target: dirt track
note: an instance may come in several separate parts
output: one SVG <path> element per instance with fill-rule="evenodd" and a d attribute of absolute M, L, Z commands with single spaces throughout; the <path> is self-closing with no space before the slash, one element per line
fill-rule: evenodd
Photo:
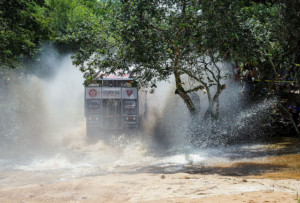
<path fill-rule="evenodd" d="M 6 181 L 12 181 L 8 186 L 1 185 L 0 190 L 0 202 L 223 202 L 286 202 L 297 203 L 296 199 L 297 191 L 300 191 L 300 180 L 274 180 L 262 178 L 258 179 L 242 177 L 238 177 L 215 175 L 193 175 L 185 173 L 167 174 L 116 174 L 100 176 L 80 178 L 67 181 L 60 181 L 48 184 L 45 178 L 51 176 L 50 174 L 35 174 L 21 172 L 10 175 Z M 21 180 L 22 179 L 31 180 L 31 184 L 23 184 Z M 12 185 L 13 181 L 18 181 L 19 178 L 19 185 Z M 38 179 L 42 181 L 45 175 L 43 183 L 39 183 Z"/>
<path fill-rule="evenodd" d="M 60 156 L 49 159 L 36 161 L 18 166 L 11 165 L 11 168 L 2 169 L 0 173 L 0 202 L 111 202 L 221 202 L 242 202 L 253 203 L 282 202 L 297 203 L 300 198 L 300 154 L 275 155 L 278 151 L 271 156 L 261 158 L 236 160 L 224 159 L 216 161 L 211 158 L 193 163 L 197 157 L 180 155 L 164 157 L 150 158 L 144 155 L 144 151 L 139 148 L 135 149 L 131 146 L 120 154 L 115 152 L 112 148 L 104 147 L 101 142 L 94 145 L 75 147 L 76 156 L 86 154 L 82 158 L 85 164 L 75 162 L 73 165 L 68 161 L 67 156 Z M 105 152 L 113 156 L 109 156 L 111 160 L 106 163 L 99 164 L 106 160 L 99 157 Z M 91 152 L 97 159 L 91 159 Z M 100 172 L 103 168 L 106 172 Z"/>

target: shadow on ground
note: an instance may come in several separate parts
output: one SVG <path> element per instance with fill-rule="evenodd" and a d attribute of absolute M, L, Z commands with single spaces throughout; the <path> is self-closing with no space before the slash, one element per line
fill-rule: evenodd
<path fill-rule="evenodd" d="M 236 163 L 231 166 L 207 166 L 186 165 L 178 166 L 179 165 L 173 166 L 166 166 L 158 165 L 146 167 L 141 168 L 135 171 L 135 173 L 145 173 L 164 174 L 183 173 L 196 174 L 211 175 L 216 174 L 224 176 L 247 176 L 251 175 L 255 176 L 264 174 L 265 173 L 269 173 L 276 172 L 281 170 L 286 169 L 286 165 L 280 164 L 250 163 L 244 162 L 246 163 Z"/>

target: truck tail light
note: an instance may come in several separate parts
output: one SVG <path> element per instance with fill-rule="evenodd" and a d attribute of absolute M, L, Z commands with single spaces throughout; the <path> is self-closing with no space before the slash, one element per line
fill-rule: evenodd
<path fill-rule="evenodd" d="M 125 119 L 127 120 L 134 121 L 136 120 L 136 117 L 126 117 Z"/>

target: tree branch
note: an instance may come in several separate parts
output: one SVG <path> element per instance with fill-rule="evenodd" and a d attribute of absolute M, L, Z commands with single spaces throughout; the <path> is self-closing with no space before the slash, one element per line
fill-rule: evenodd
<path fill-rule="evenodd" d="M 203 91 L 204 87 L 203 85 L 200 85 L 192 89 L 185 91 L 185 93 L 188 93 L 196 91 L 200 89 L 202 89 Z"/>

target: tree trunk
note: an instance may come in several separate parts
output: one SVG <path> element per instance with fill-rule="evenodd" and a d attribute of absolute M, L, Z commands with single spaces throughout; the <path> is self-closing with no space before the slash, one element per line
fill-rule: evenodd
<path fill-rule="evenodd" d="M 187 107 L 191 113 L 195 113 L 196 111 L 194 104 L 189 96 L 185 91 L 183 87 L 179 71 L 179 66 L 180 54 L 181 54 L 179 49 L 178 47 L 174 45 L 174 43 L 170 41 L 170 43 L 174 48 L 176 50 L 175 54 L 175 58 L 173 67 L 173 71 L 175 78 L 176 85 L 176 89 L 175 94 L 178 94 L 183 100 L 187 106 Z"/>
<path fill-rule="evenodd" d="M 219 106 L 220 102 L 219 101 L 219 96 L 216 102 L 216 112 L 215 116 L 216 114 L 216 119 L 220 118 L 219 117 Z"/>
<path fill-rule="evenodd" d="M 203 118 L 206 119 L 208 119 L 212 117 L 213 109 L 213 104 L 212 103 L 214 102 L 210 101 L 209 104 L 208 108 L 205 113 Z"/>
<path fill-rule="evenodd" d="M 298 70 L 300 67 L 297 67 L 298 64 L 300 64 L 300 56 L 299 51 L 298 53 L 295 57 L 294 63 L 296 64 L 296 68 L 295 69 L 297 79 L 298 87 L 299 92 L 300 90 L 300 71 Z M 300 42 L 297 43 L 300 45 Z"/>
<path fill-rule="evenodd" d="M 193 102 L 189 96 L 185 91 L 182 85 L 182 82 L 179 74 L 178 71 L 174 70 L 174 73 L 176 85 L 176 89 L 175 93 L 179 95 L 183 100 L 187 106 L 187 107 L 191 113 L 194 113 L 195 111 L 196 110 Z"/>
<path fill-rule="evenodd" d="M 219 85 L 218 86 L 217 91 L 212 100 L 210 101 L 209 102 L 209 106 L 207 110 L 204 115 L 204 119 L 207 119 L 213 115 L 213 108 L 215 104 L 217 104 L 216 109 L 216 116 L 218 119 L 219 111 L 219 97 L 222 91 L 223 91 L 223 87 Z"/>
<path fill-rule="evenodd" d="M 283 113 L 287 115 L 287 116 L 291 122 L 295 130 L 297 135 L 300 136 L 300 133 L 296 124 L 294 121 L 294 120 L 290 112 L 279 102 L 278 101 L 278 106 Z"/>

